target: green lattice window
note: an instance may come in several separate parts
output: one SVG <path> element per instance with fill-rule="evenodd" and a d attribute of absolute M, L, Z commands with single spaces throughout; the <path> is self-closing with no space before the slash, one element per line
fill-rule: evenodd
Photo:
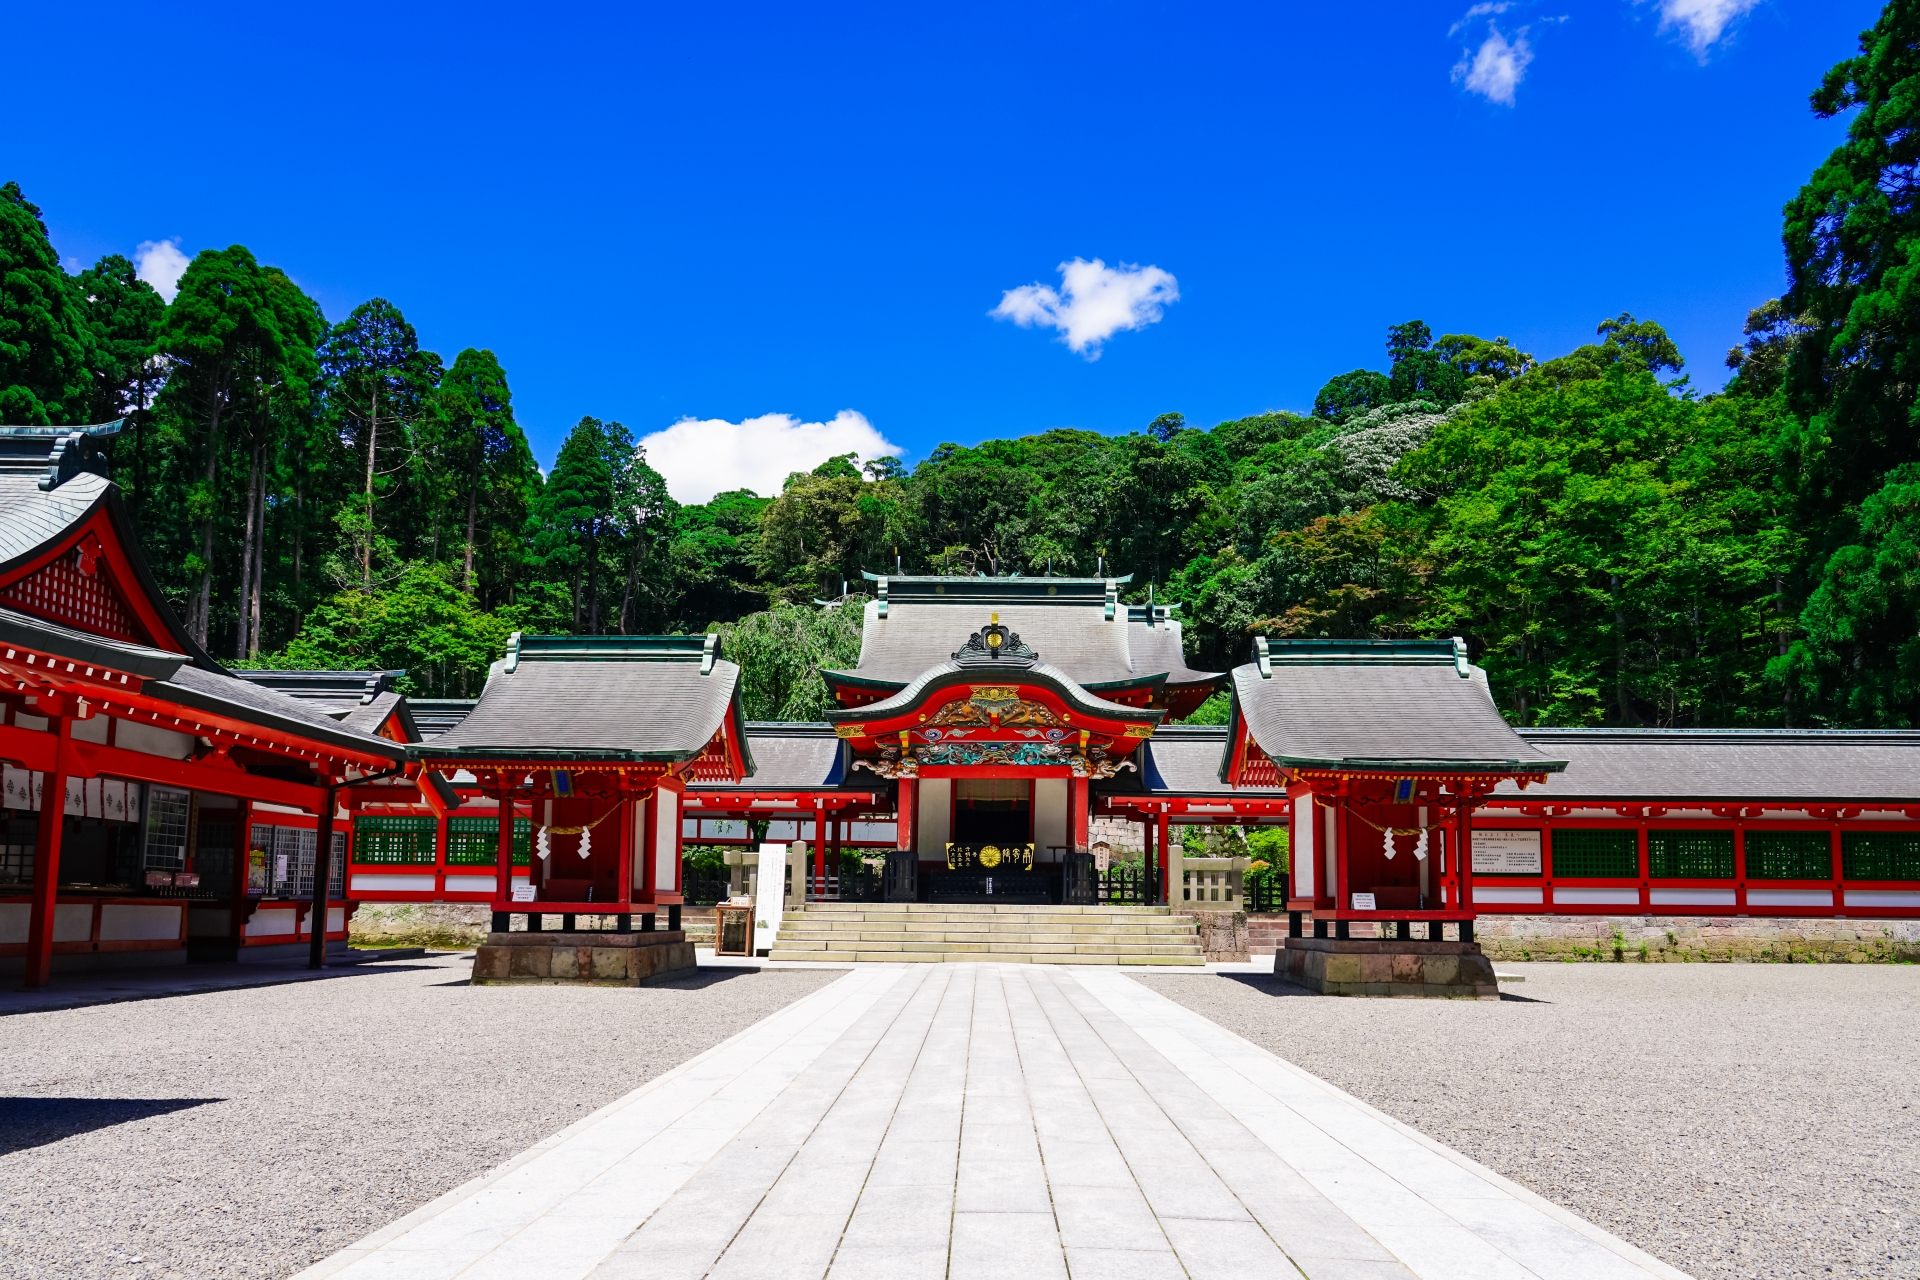
<path fill-rule="evenodd" d="M 497 865 L 499 823 L 495 817 L 449 817 L 448 822 L 448 837 L 447 864 L 463 866 Z M 517 867 L 530 865 L 531 819 L 520 818 L 514 821 L 513 862 Z"/>
<path fill-rule="evenodd" d="M 1824 832 L 1762 832 L 1749 830 L 1745 838 L 1746 874 L 1749 880 L 1832 879 L 1830 836 Z"/>
<path fill-rule="evenodd" d="M 354 861 L 361 864 L 414 865 L 434 865 L 437 821 L 431 817 L 363 816 L 355 818 Z"/>
<path fill-rule="evenodd" d="M 1552 874 L 1557 878 L 1637 878 L 1639 874 L 1637 832 L 1631 829 L 1553 829 L 1551 833 L 1552 851 Z"/>
<path fill-rule="evenodd" d="M 1842 837 L 1842 865 L 1844 878 L 1851 880 L 1920 880 L 1920 836 L 1889 832 L 1843 832 Z"/>
<path fill-rule="evenodd" d="M 1734 834 L 1731 830 L 1651 830 L 1648 834 L 1649 874 L 1653 879 L 1732 879 L 1735 873 Z"/>

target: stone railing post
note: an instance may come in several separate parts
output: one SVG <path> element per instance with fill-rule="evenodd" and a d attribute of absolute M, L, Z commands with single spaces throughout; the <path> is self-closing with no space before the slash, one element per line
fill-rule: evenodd
<path fill-rule="evenodd" d="M 1181 861 L 1182 884 L 1180 894 L 1174 901 L 1184 909 L 1196 911 L 1244 911 L 1244 876 L 1250 860 L 1242 857 L 1227 858 L 1183 857 Z"/>

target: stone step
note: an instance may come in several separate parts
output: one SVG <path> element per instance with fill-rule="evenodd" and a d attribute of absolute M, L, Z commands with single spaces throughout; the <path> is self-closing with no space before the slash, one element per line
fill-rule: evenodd
<path fill-rule="evenodd" d="M 1057 929 L 1063 933 L 1082 933 L 1088 929 L 1192 929 L 1194 922 L 1190 917 L 1161 915 L 1147 919 L 1087 919 L 1071 915 L 1065 919 L 1022 919 L 1016 922 L 1005 919 L 941 919 L 924 915 L 832 915 L 817 918 L 806 915 L 783 915 L 780 926 L 829 931 L 836 929 L 971 929 L 978 932 L 987 929 Z"/>
<path fill-rule="evenodd" d="M 825 962 L 964 962 L 1112 964 L 1196 966 L 1204 964 L 1196 923 L 1186 915 L 1175 916 L 1169 907 L 1061 906 L 1038 904 L 887 904 L 813 903 L 785 914 L 770 952 L 771 958 Z"/>
<path fill-rule="evenodd" d="M 849 951 L 950 952 L 958 954 L 991 954 L 1030 951 L 1035 953 L 1064 954 L 1103 952 L 1134 954 L 1196 954 L 1194 946 L 1141 943 L 1111 940 L 1083 943 L 1041 943 L 1008 939 L 997 942 L 966 942 L 850 940 L 834 943 L 813 942 L 808 940 L 779 939 L 775 949 L 806 951 L 816 954 L 840 953 Z"/>
<path fill-rule="evenodd" d="M 1136 915 L 1107 912 L 1070 913 L 1055 911 L 1024 913 L 1007 912 L 993 914 L 937 911 L 909 912 L 882 910 L 823 913 L 811 909 L 785 913 L 784 919 L 835 921 L 889 919 L 898 920 L 969 922 L 989 926 L 1039 923 L 1124 925 L 1132 927 L 1155 922 L 1168 922 L 1183 919 L 1166 912 L 1146 912 Z"/>
<path fill-rule="evenodd" d="M 1170 935 L 1117 932 L 1095 934 L 981 933 L 953 934 L 936 932 L 871 930 L 827 933 L 781 931 L 776 936 L 776 945 L 846 946 L 867 943 L 921 943 L 930 945 L 969 946 L 1013 939 L 1036 946 L 1145 945 L 1187 948 L 1197 945 L 1196 934 Z"/>
<path fill-rule="evenodd" d="M 829 953 L 773 948 L 768 957 L 775 961 L 858 963 L 1013 963 L 1104 965 L 1166 967 L 1197 967 L 1206 962 L 1197 951 L 1179 955 L 1099 953 L 993 953 L 984 955 L 951 951 L 924 952 L 836 951 Z"/>

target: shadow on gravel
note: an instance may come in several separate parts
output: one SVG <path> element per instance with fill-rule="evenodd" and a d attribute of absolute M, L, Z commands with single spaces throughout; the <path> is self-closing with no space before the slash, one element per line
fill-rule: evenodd
<path fill-rule="evenodd" d="M 672 990 L 704 990 L 723 982 L 743 977 L 758 975 L 762 971 L 758 968 L 735 967 L 721 968 L 716 967 L 700 970 L 681 976 L 652 980 L 645 984 L 648 988 Z"/>
<path fill-rule="evenodd" d="M 1316 993 L 1269 974 L 1224 973 L 1218 976 L 1246 985 L 1269 995 L 1281 996 L 1314 997 Z"/>
<path fill-rule="evenodd" d="M 1216 976 L 1243 984 L 1270 996 L 1281 997 L 1317 997 L 1316 993 L 1272 975 L 1260 974 L 1224 973 Z M 1499 995 L 1502 1001 L 1529 1003 L 1552 1003 L 1541 999 L 1517 995 L 1504 991 Z"/>
<path fill-rule="evenodd" d="M 0 1156 L 120 1124 L 160 1116 L 226 1099 L 217 1098 L 136 1099 L 104 1098 L 12 1097 L 0 1096 Z"/>
<path fill-rule="evenodd" d="M 703 970 L 694 975 L 650 980 L 641 984 L 639 989 L 696 991 L 708 989 L 719 983 L 735 978 L 759 973 L 760 969 L 733 968 L 725 969 Z M 472 985 L 471 979 L 465 978 L 431 985 L 437 987 L 467 987 Z M 625 984 L 614 983 L 594 984 L 604 989 L 618 989 Z"/>

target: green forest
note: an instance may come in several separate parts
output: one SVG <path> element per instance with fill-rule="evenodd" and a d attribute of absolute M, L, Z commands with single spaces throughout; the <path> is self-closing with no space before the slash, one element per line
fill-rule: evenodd
<path fill-rule="evenodd" d="M 859 612 L 816 604 L 860 595 L 863 572 L 1132 576 L 1128 600 L 1179 604 L 1194 665 L 1220 671 L 1246 660 L 1250 637 L 1465 637 L 1512 722 L 1525 725 L 1910 726 L 1920 711 L 1920 259 L 1920 7 L 1897 0 L 1810 97 L 1818 116 L 1850 115 L 1846 137 L 1783 209 L 1787 290 L 1750 311 L 1723 391 L 1700 395 L 1658 319 L 1618 314 L 1573 352 L 1527 353 L 1501 337 L 1435 333 L 1420 319 L 1388 325 L 1380 366 L 1330 376 L 1308 412 L 1269 412 L 1203 426 L 1146 405 L 1139 431 L 1113 436 L 1078 430 L 939 446 L 910 469 L 894 458 L 832 457 L 766 496 L 742 490 L 679 505 L 622 423 L 582 417 L 543 474 L 516 419 L 508 374 L 492 351 L 426 352 L 398 306 L 377 297 L 332 323 L 287 275 L 238 245 L 197 254 L 169 305 L 118 255 L 67 275 L 26 192 L 0 186 L 0 422 L 75 425 L 125 418 L 115 468 L 151 564 L 185 624 L 216 658 L 241 666 L 404 668 L 418 696 L 473 696 L 513 630 L 602 634 L 721 631 L 745 669 L 753 719 L 809 719 L 826 706 L 818 669 L 857 655 Z"/>

